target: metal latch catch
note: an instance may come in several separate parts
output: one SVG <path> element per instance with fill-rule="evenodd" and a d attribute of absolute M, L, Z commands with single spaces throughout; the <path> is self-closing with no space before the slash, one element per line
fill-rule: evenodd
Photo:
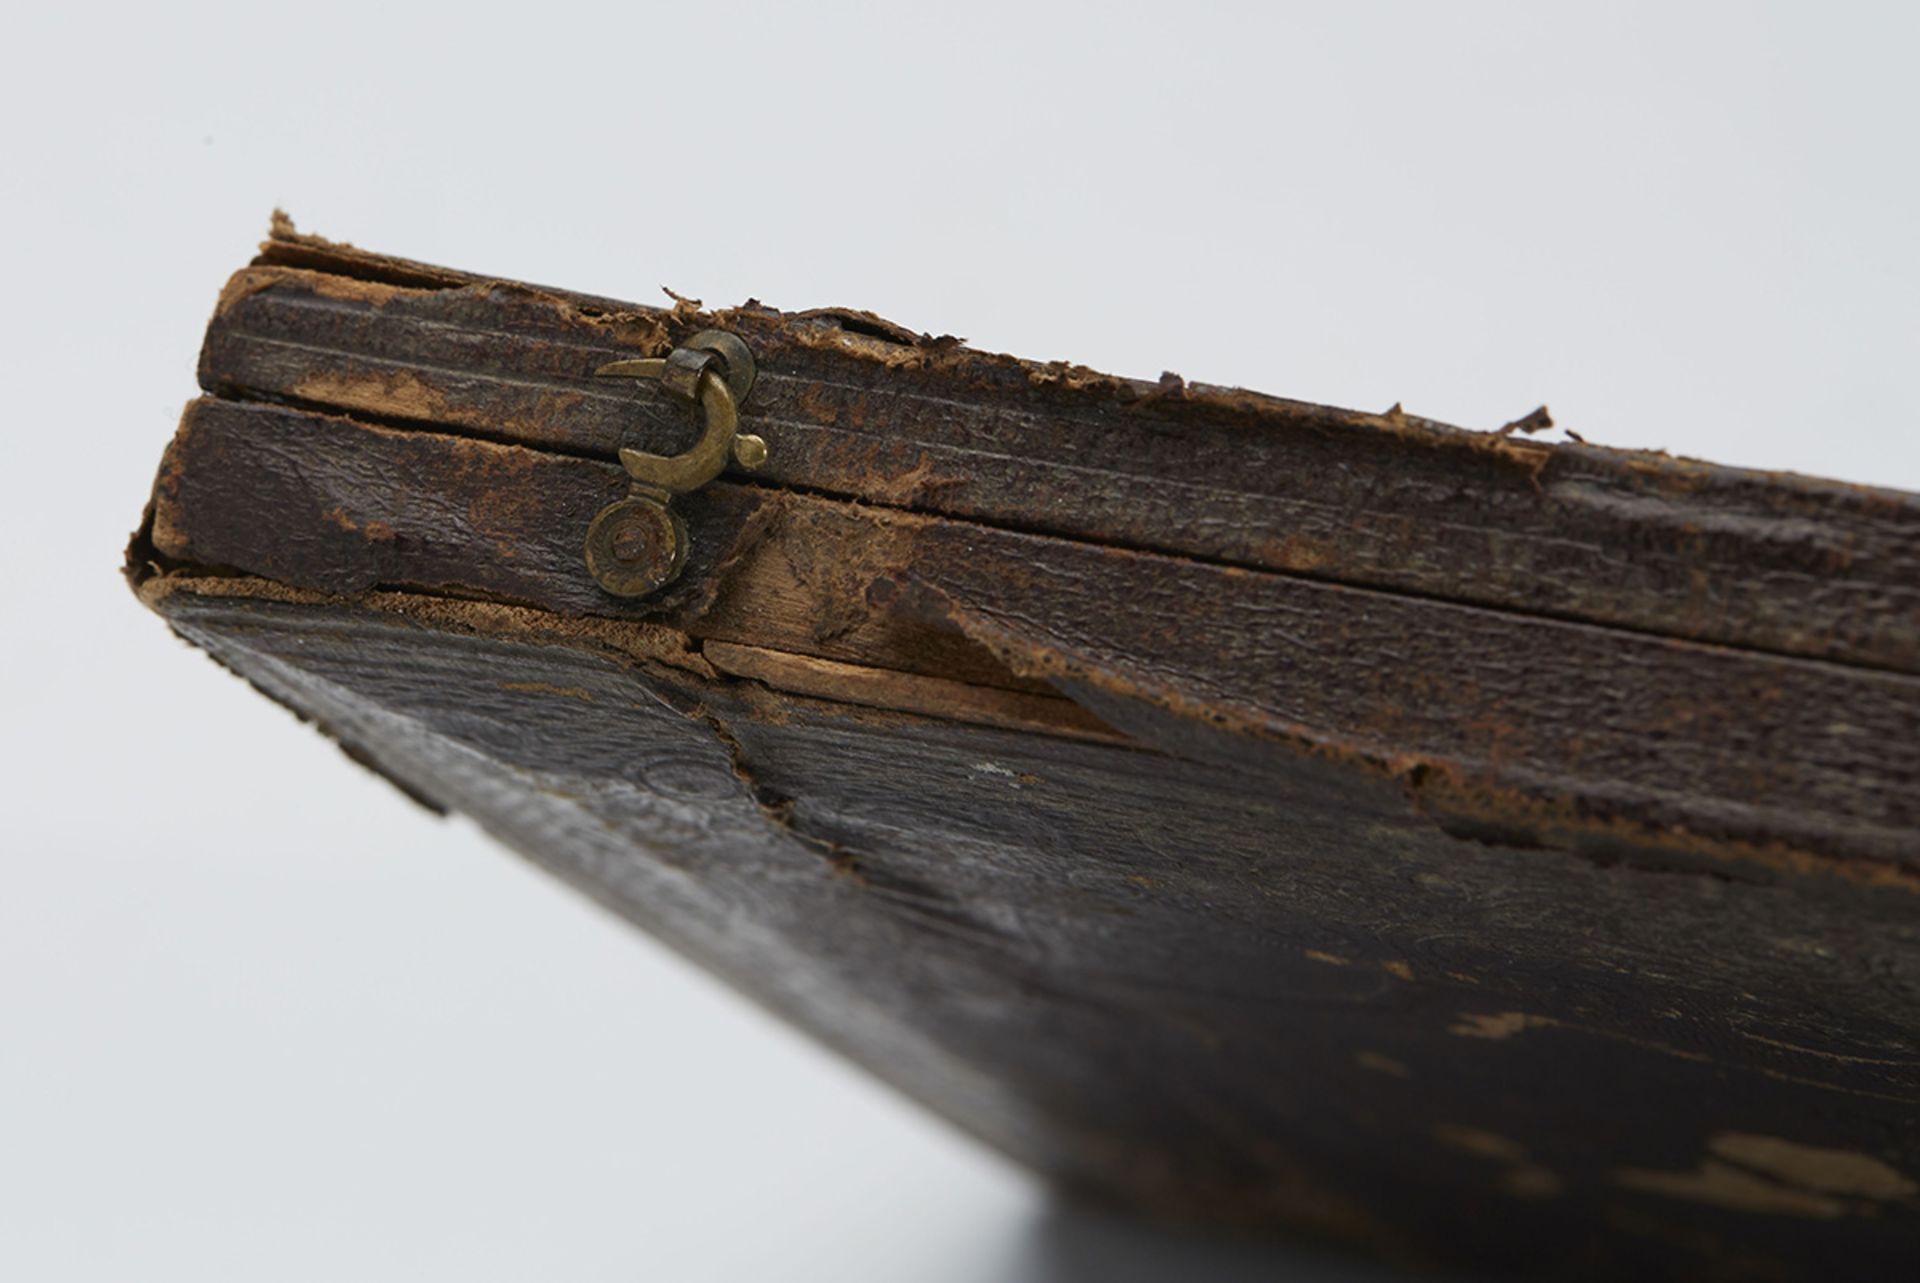
<path fill-rule="evenodd" d="M 632 481 L 628 496 L 602 509 L 591 522 L 585 540 L 585 560 L 596 582 L 608 593 L 622 597 L 643 597 L 674 581 L 684 568 L 689 541 L 683 520 L 670 506 L 673 496 L 699 489 L 720 474 L 730 457 L 747 470 L 759 467 L 767 458 L 767 445 L 759 436 L 738 433 L 738 410 L 751 390 L 756 374 L 755 360 L 744 342 L 728 331 L 708 330 L 696 334 L 663 358 L 620 360 L 598 367 L 596 376 L 658 379 L 667 391 L 702 408 L 705 424 L 699 440 L 687 452 L 670 458 L 624 447 L 618 454 Z"/>

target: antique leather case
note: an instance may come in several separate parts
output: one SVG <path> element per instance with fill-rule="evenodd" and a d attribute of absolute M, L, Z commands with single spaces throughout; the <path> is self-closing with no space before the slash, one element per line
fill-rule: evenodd
<path fill-rule="evenodd" d="M 1920 1243 L 1920 500 L 1904 494 L 1327 408 L 1164 378 L 1153 384 L 975 352 L 853 311 L 660 310 L 470 275 L 329 244 L 283 226 L 221 294 L 189 405 L 128 558 L 135 589 L 172 627 L 429 806 L 458 811 L 982 1140 L 1076 1191 L 1162 1217 L 1334 1238 L 1401 1260 L 1586 1274 L 1813 1278 L 1838 1259 L 1862 1276 L 1910 1264 Z M 640 494 L 620 451 L 680 459 L 715 422 L 702 369 L 673 386 L 595 373 L 612 363 L 672 357 L 706 331 L 736 336 L 757 368 L 728 439 L 764 442 L 697 487 Z M 678 574 L 643 596 L 615 596 L 585 554 L 597 516 L 626 501 L 655 503 L 680 524 Z"/>

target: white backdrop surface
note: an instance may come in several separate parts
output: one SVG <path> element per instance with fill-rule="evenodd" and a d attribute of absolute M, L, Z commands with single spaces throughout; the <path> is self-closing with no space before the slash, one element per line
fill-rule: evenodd
<path fill-rule="evenodd" d="M 1556 4 L 591 6 L 464 4 L 30 6 L 8 16 L 0 79 L 0 349 L 5 610 L 0 624 L 0 1277 L 25 1280 L 835 1280 L 1380 1278 L 1312 1257 L 1185 1244 L 1053 1208 L 1027 1181 L 457 823 L 434 821 L 184 645 L 133 603 L 115 568 L 181 404 L 214 295 L 282 204 L 309 230 L 403 255 L 614 296 L 856 306 L 982 346 L 1152 378 L 1161 373 L 1491 428 L 1542 403 L 1587 439 L 1920 489 L 1920 79 L 1920 7 L 1905 5 Z"/>

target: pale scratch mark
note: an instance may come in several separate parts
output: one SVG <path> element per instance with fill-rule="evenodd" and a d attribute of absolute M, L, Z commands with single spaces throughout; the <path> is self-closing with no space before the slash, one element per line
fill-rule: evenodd
<path fill-rule="evenodd" d="M 1526 1029 L 1553 1026 L 1560 1023 L 1551 1018 L 1514 1011 L 1496 1013 L 1459 1013 L 1458 1021 L 1447 1031 L 1457 1036 L 1494 1040 L 1503 1040 Z"/>
<path fill-rule="evenodd" d="M 573 699 L 589 703 L 595 702 L 593 692 L 583 687 L 566 687 L 540 681 L 503 681 L 497 683 L 497 687 L 504 691 L 549 695 L 556 697 Z"/>
<path fill-rule="evenodd" d="M 1739 1211 L 1800 1216 L 1813 1219 L 1835 1219 L 1847 1213 L 1848 1205 L 1839 1199 L 1787 1187 L 1709 1157 L 1694 1171 L 1661 1171 L 1633 1168 L 1617 1168 L 1612 1177 L 1622 1187 L 1671 1198 L 1699 1202 Z"/>
<path fill-rule="evenodd" d="M 1404 1079 L 1411 1077 L 1410 1069 L 1402 1062 L 1375 1052 L 1363 1050 L 1355 1054 L 1354 1061 L 1358 1067 Z"/>
<path fill-rule="evenodd" d="M 1503 1162 L 1518 1163 L 1526 1161 L 1527 1153 L 1525 1147 L 1509 1139 L 1483 1129 L 1448 1123 L 1435 1124 L 1433 1131 L 1435 1138 L 1455 1149 Z"/>
<path fill-rule="evenodd" d="M 1527 1149 L 1517 1142 L 1484 1129 L 1457 1124 L 1439 1123 L 1432 1129 L 1436 1139 L 1457 1150 L 1506 1165 L 1501 1181 L 1503 1189 L 1512 1196 L 1524 1198 L 1542 1198 L 1558 1196 L 1565 1186 L 1558 1175 L 1533 1161 Z"/>
<path fill-rule="evenodd" d="M 1776 1179 L 1829 1194 L 1853 1195 L 1882 1200 L 1908 1199 L 1920 1192 L 1920 1185 L 1880 1159 L 1855 1151 L 1810 1145 L 1765 1135 L 1729 1132 L 1713 1136 L 1708 1147 L 1717 1156 L 1764 1173 Z"/>
<path fill-rule="evenodd" d="M 1658 1171 L 1636 1168 L 1616 1168 L 1613 1179 L 1622 1186 L 1668 1197 L 1708 1203 L 1741 1211 L 1830 1219 L 1850 1214 L 1871 1216 L 1883 1203 L 1910 1200 L 1920 1192 L 1920 1185 L 1877 1157 L 1850 1150 L 1811 1145 L 1760 1134 L 1723 1131 L 1708 1140 L 1708 1153 L 1693 1171 Z"/>

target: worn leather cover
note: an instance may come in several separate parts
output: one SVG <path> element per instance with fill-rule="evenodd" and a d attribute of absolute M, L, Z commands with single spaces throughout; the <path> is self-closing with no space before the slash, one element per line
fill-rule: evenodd
<path fill-rule="evenodd" d="M 1908 495 L 1441 425 L 992 356 L 852 312 L 654 310 L 379 257 L 281 227 L 221 296 L 189 406 L 128 559 L 136 590 L 178 631 L 430 806 L 459 811 L 971 1133 L 1077 1191 L 1161 1217 L 1336 1239 L 1397 1260 L 1618 1277 L 1908 1277 L 1920 1238 L 1920 501 Z M 764 472 L 728 475 L 685 502 L 694 553 L 680 583 L 638 603 L 601 593 L 579 555 L 586 522 L 624 489 L 620 445 L 672 452 L 688 427 L 656 393 L 591 377 L 602 361 L 658 353 L 709 324 L 741 334 L 763 372 L 741 418 L 772 450 Z"/>

